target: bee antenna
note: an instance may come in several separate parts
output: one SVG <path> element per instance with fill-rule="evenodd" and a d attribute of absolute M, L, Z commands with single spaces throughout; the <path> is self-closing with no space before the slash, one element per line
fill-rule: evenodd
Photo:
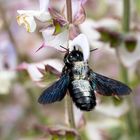
<path fill-rule="evenodd" d="M 68 52 L 69 52 L 69 49 L 66 48 L 60 45 L 60 47 L 64 49 Z"/>
<path fill-rule="evenodd" d="M 98 50 L 98 48 L 97 48 L 90 50 L 90 52 L 92 52 Z"/>

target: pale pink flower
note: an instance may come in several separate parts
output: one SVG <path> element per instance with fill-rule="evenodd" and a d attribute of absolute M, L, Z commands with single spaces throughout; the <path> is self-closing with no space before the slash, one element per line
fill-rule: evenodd
<path fill-rule="evenodd" d="M 41 22 L 51 22 L 51 18 L 52 20 L 50 13 L 48 11 L 49 0 L 40 0 L 40 10 L 19 10 L 17 11 L 19 15 L 18 17 L 17 15 L 17 21 L 19 25 L 24 25 L 28 33 L 29 32 L 33 32 L 35 31 L 37 26 L 36 19 L 40 21 Z"/>

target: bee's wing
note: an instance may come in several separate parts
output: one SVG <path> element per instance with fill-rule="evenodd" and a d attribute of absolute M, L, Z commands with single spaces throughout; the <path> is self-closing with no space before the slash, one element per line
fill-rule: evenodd
<path fill-rule="evenodd" d="M 46 104 L 56 102 L 54 101 L 59 101 L 63 99 L 67 91 L 67 90 L 69 83 L 69 75 L 66 74 L 62 76 L 58 81 L 54 82 L 51 86 L 44 90 L 42 94 L 40 96 L 38 100 L 39 103 L 42 104 Z"/>
<path fill-rule="evenodd" d="M 132 91 L 128 86 L 120 82 L 109 78 L 102 75 L 96 73 L 91 70 L 90 73 L 90 75 L 89 76 L 92 87 L 96 92 L 102 95 L 109 96 L 114 95 L 118 95 L 118 96 L 130 94 Z"/>

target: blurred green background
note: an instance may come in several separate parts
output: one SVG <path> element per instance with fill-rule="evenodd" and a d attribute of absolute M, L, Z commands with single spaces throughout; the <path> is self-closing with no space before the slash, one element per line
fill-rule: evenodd
<path fill-rule="evenodd" d="M 128 5 L 128 0 L 99 0 L 88 0 L 84 6 L 87 16 L 85 22 L 79 26 L 80 31 L 84 33 L 88 37 L 91 47 L 100 49 L 91 54 L 89 62 L 90 67 L 96 72 L 121 81 L 127 83 L 132 88 L 133 92 L 130 96 L 121 98 L 118 100 L 113 97 L 103 97 L 97 94 L 97 105 L 94 110 L 83 114 L 78 110 L 74 108 L 75 119 L 78 127 L 77 130 L 83 140 L 140 140 L 140 24 L 140 0 L 130 0 L 130 11 L 131 15 L 129 15 L 129 8 L 124 6 Z M 39 83 L 34 82 L 32 76 L 37 74 L 32 68 L 32 64 L 40 64 L 46 60 L 51 60 L 56 65 L 62 67 L 63 65 L 63 58 L 64 54 L 53 48 L 48 47 L 42 49 L 36 53 L 36 50 L 43 44 L 43 39 L 40 32 L 31 33 L 27 33 L 24 28 L 18 25 L 16 19 L 18 9 L 38 9 L 38 0 L 26 0 L 22 1 L 14 0 L 10 1 L 6 0 L 1 0 L 0 3 L 0 140 L 57 140 L 74 139 L 67 133 L 68 126 L 66 120 L 65 105 L 65 101 L 43 106 L 38 103 L 37 100 L 43 89 Z M 128 34 L 132 35 L 128 40 L 114 47 L 110 47 L 113 36 L 109 31 L 111 37 L 97 41 L 94 28 L 97 23 L 104 27 L 110 27 L 106 29 L 122 34 L 126 33 L 126 39 Z M 56 80 L 56 76 L 50 74 L 45 77 L 47 84 Z M 64 3 L 64 0 L 51 0 L 51 4 L 57 8 L 60 4 Z M 99 33 L 103 37 L 108 37 L 108 30 L 106 34 Z M 22 64 L 23 71 L 16 68 Z M 125 7 L 127 12 L 123 14 Z M 130 21 L 124 18 L 130 17 Z M 129 25 L 129 29 L 127 29 L 128 23 Z M 130 50 L 126 48 L 126 46 L 130 48 Z M 117 37 L 115 36 L 115 42 Z"/>

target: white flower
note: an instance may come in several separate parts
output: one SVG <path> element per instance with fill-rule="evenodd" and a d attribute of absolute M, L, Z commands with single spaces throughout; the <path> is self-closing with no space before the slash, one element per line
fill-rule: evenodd
<path fill-rule="evenodd" d="M 52 27 L 45 29 L 47 30 L 42 31 L 42 34 L 45 41 L 45 46 L 50 46 L 56 48 L 58 50 L 63 51 L 67 51 L 60 47 L 61 46 L 66 47 L 67 49 L 69 41 L 68 43 L 69 38 L 74 38 L 70 36 L 72 36 L 72 34 L 68 31 L 70 31 L 68 27 L 69 27 L 69 23 L 68 22 L 65 18 L 65 16 L 64 18 L 62 13 L 62 15 L 58 13 L 52 9 L 50 8 L 49 10 L 52 16 L 52 18 L 53 16 L 55 21 L 56 19 L 57 24 Z M 73 10 L 72 11 L 73 25 L 78 25 L 82 23 L 85 19 L 86 15 L 85 17 L 85 12 L 83 8 L 83 3 L 84 5 L 85 1 L 74 0 L 73 2 L 72 0 L 72 6 Z M 66 12 L 66 9 L 63 11 Z M 57 31 L 58 29 L 58 33 Z"/>
<path fill-rule="evenodd" d="M 92 47 L 93 45 L 96 46 L 94 45 L 96 40 L 96 43 L 98 39 L 99 40 L 101 36 L 99 32 L 94 29 L 95 28 L 97 27 L 97 24 L 94 20 L 90 19 L 86 19 L 84 23 L 80 24 L 79 27 L 82 33 L 84 33 L 87 37 L 90 44 Z"/>
<path fill-rule="evenodd" d="M 70 44 L 69 43 L 70 50 L 73 49 L 74 45 L 76 47 L 80 47 L 82 50 L 84 57 L 84 61 L 87 61 L 89 57 L 90 53 L 90 49 L 89 44 L 87 38 L 84 34 L 79 34 L 76 38 L 72 39 L 74 40 L 69 42 Z"/>
<path fill-rule="evenodd" d="M 107 116 L 110 117 L 118 118 L 122 116 L 129 111 L 129 107 L 127 103 L 128 102 L 123 102 L 122 104 L 117 106 L 113 105 L 113 103 L 109 104 L 98 104 L 95 109 L 97 112 L 102 113 L 102 114 Z"/>
<path fill-rule="evenodd" d="M 91 45 L 92 48 L 105 48 L 104 45 L 105 47 L 105 42 L 104 44 L 101 40 L 100 42 L 101 36 L 101 35 L 97 29 L 103 27 L 103 28 L 107 28 L 117 30 L 119 29 L 119 22 L 116 20 L 110 18 L 106 18 L 98 21 L 95 21 L 91 19 L 86 19 L 84 23 L 80 24 L 79 27 L 82 33 L 84 33 L 86 35 L 90 45 Z"/>
<path fill-rule="evenodd" d="M 36 25 L 37 27 L 36 23 L 35 19 L 36 19 L 42 22 L 46 22 L 51 20 L 51 17 L 49 11 L 48 13 L 48 8 L 49 0 L 40 0 L 40 10 L 19 10 L 17 11 L 19 15 L 18 17 L 17 15 L 17 21 L 19 25 L 24 25 L 28 33 L 29 32 L 34 32 L 36 29 Z"/>
<path fill-rule="evenodd" d="M 96 121 L 92 122 L 91 121 L 86 124 L 86 128 L 85 129 L 89 140 L 104 140 L 104 138 L 103 133 L 108 131 L 109 129 L 118 127 L 122 127 L 122 125 L 121 121 L 109 118 L 109 119 L 105 117 L 103 118 L 101 119 L 103 120 L 99 120 L 97 119 Z"/>
<path fill-rule="evenodd" d="M 79 109 L 74 105 L 73 104 L 74 117 L 76 126 L 79 128 L 80 128 L 85 125 L 86 122 L 85 121 L 84 115 L 83 111 L 82 111 Z"/>
<path fill-rule="evenodd" d="M 27 70 L 28 73 L 32 81 L 36 82 L 37 85 L 41 87 L 42 87 L 46 86 L 46 82 L 44 85 L 44 82 L 40 80 L 44 77 L 42 76 L 44 76 L 39 69 L 43 70 L 42 71 L 44 70 L 45 72 L 45 66 L 48 65 L 55 69 L 60 73 L 62 72 L 63 65 L 62 62 L 57 59 L 49 59 L 41 62 L 35 63 L 24 63 L 20 64 L 17 68 L 17 70 Z M 46 72 L 48 72 L 47 70 Z M 51 83 L 51 80 L 50 81 Z"/>
<path fill-rule="evenodd" d="M 42 31 L 42 33 L 45 43 L 46 46 L 48 46 L 58 49 L 56 50 L 64 51 L 66 51 L 59 46 L 67 47 L 68 45 L 68 30 L 66 30 L 56 35 L 52 35 L 54 32 L 55 28 L 51 28 L 49 29 L 48 29 L 44 31 Z"/>
<path fill-rule="evenodd" d="M 140 34 L 137 34 L 136 39 L 137 37 L 137 44 L 135 49 L 131 52 L 129 52 L 125 46 L 125 45 L 118 47 L 118 52 L 122 62 L 126 67 L 130 67 L 134 65 L 135 64 L 140 60 Z"/>
<path fill-rule="evenodd" d="M 120 28 L 120 24 L 118 20 L 111 18 L 106 18 L 102 19 L 98 21 L 97 22 L 97 27 L 102 27 L 111 29 L 116 30 Z"/>
<path fill-rule="evenodd" d="M 51 66 L 60 72 L 62 71 L 63 66 L 61 62 L 59 60 L 55 59 L 50 59 L 46 60 L 42 62 L 30 64 L 28 64 L 27 70 L 29 74 L 30 75 L 32 80 L 35 81 L 39 81 L 42 77 L 43 75 L 39 72 L 38 68 L 44 69 L 45 64 L 46 65 L 50 65 Z"/>

